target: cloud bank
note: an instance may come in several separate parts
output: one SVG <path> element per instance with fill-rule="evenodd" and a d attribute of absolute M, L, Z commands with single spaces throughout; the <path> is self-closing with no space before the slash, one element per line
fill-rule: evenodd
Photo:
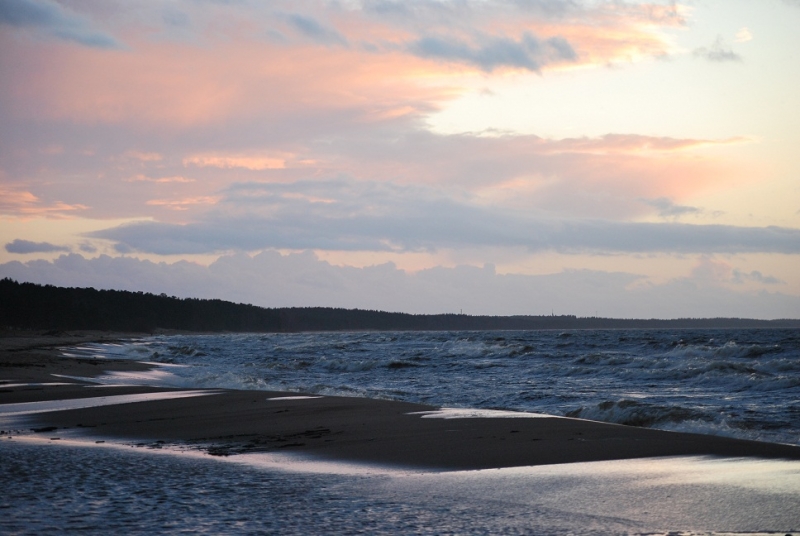
<path fill-rule="evenodd" d="M 284 184 L 245 183 L 233 185 L 213 211 L 206 213 L 200 221 L 184 224 L 153 222 L 135 223 L 89 233 L 89 237 L 114 241 L 118 251 L 152 253 L 163 255 L 210 253 L 234 250 L 254 251 L 269 248 L 332 250 L 339 251 L 435 251 L 441 249 L 490 246 L 523 247 L 530 251 L 597 252 L 741 253 L 746 252 L 800 254 L 800 230 L 791 228 L 618 221 L 600 219 L 556 218 L 484 204 L 474 198 L 456 199 L 430 187 L 367 183 L 339 179 L 327 181 L 307 181 Z M 676 216 L 693 210 L 688 207 L 677 207 L 665 200 L 656 200 L 653 204 L 663 213 Z"/>
<path fill-rule="evenodd" d="M 208 267 L 187 262 L 155 263 L 132 258 L 103 256 L 89 260 L 75 254 L 64 255 L 54 261 L 12 262 L 0 265 L 0 277 L 10 277 L 17 280 L 69 286 L 88 286 L 158 293 L 163 292 L 180 297 L 216 298 L 271 307 L 290 306 L 324 306 L 373 309 L 419 313 L 455 313 L 501 315 L 526 314 L 569 314 L 626 318 L 661 318 L 737 316 L 759 318 L 797 318 L 800 314 L 800 298 L 774 292 L 736 292 L 722 286 L 707 284 L 702 273 L 673 280 L 661 285 L 637 284 L 642 278 L 636 274 L 585 270 L 567 271 L 549 275 L 500 275 L 489 264 L 481 268 L 469 266 L 430 269 L 411 274 L 398 269 L 391 263 L 363 268 L 334 266 L 319 260 L 310 252 L 288 255 L 267 251 L 253 257 L 241 254 L 222 257 Z M 737 274 L 733 277 L 765 277 L 759 274 Z"/>

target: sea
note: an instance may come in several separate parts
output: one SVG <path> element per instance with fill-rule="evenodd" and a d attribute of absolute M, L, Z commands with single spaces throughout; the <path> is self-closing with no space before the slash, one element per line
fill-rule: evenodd
<path fill-rule="evenodd" d="M 800 445 L 800 329 L 758 330 L 630 330 L 298 333 L 294 334 L 245 334 L 158 336 L 117 344 L 91 344 L 62 350 L 66 355 L 153 362 L 163 366 L 157 375 L 113 375 L 99 380 L 108 383 L 141 383 L 190 388 L 217 388 L 271 390 L 408 401 L 445 407 L 524 411 L 668 430 L 693 432 Z"/>
<path fill-rule="evenodd" d="M 316 464 L 286 455 L 211 457 L 194 452 L 136 449 L 126 445 L 40 441 L 0 440 L 0 534 L 33 534 L 45 532 L 124 533 L 273 534 L 785 534 L 800 530 L 800 462 L 692 457 L 613 461 L 480 471 L 433 473 Z M 100 383 L 266 390 L 411 401 L 464 410 L 495 410 L 549 414 L 667 430 L 693 432 L 800 445 L 800 329 L 715 330 L 642 330 L 405 332 L 353 332 L 169 335 L 63 348 L 64 356 L 145 361 L 160 365 L 154 372 L 115 374 L 99 378 Z"/>

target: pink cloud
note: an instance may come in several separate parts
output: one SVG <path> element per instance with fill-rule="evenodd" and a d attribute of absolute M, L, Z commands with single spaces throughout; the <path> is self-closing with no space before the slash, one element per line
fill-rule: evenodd
<path fill-rule="evenodd" d="M 391 153 L 379 140 L 359 140 L 340 151 L 316 156 L 331 168 L 365 180 L 382 178 L 396 182 L 432 184 L 478 195 L 489 201 L 565 214 L 621 219 L 645 215 L 654 209 L 641 203 L 641 199 L 668 198 L 680 202 L 698 193 L 749 180 L 751 169 L 741 162 L 726 162 L 693 149 L 734 142 L 710 140 L 662 138 L 642 136 L 611 135 L 599 138 L 552 140 L 531 136 L 482 137 L 469 135 L 448 136 L 418 133 L 393 140 Z"/>
<path fill-rule="evenodd" d="M 165 39 L 155 8 L 108 7 L 96 17 L 115 28 L 126 49 L 106 49 L 56 41 L 34 41 L 6 33 L 0 35 L 0 115 L 21 125 L 45 125 L 60 135 L 64 149 L 45 163 L 31 156 L 7 156 L 5 170 L 33 196 L 61 199 L 61 211 L 84 208 L 91 217 L 148 216 L 176 222 L 175 207 L 182 208 L 182 222 L 208 207 L 208 203 L 187 203 L 186 199 L 212 199 L 232 183 L 319 180 L 342 175 L 364 181 L 431 184 L 455 196 L 472 196 L 484 202 L 501 202 L 515 207 L 612 218 L 640 217 L 653 209 L 640 200 L 663 198 L 679 201 L 722 183 L 741 180 L 745 173 L 740 163 L 726 164 L 693 149 L 743 141 L 664 138 L 634 135 L 549 140 L 532 136 L 438 136 L 424 131 L 423 118 L 465 90 L 459 80 L 487 70 L 525 69 L 525 57 L 515 64 L 499 52 L 517 53 L 517 46 L 548 47 L 562 38 L 576 54 L 540 62 L 542 69 L 606 64 L 670 52 L 672 44 L 663 31 L 686 23 L 677 5 L 600 3 L 590 7 L 567 4 L 524 10 L 515 2 L 435 2 L 396 7 L 404 13 L 383 14 L 374 6 L 357 9 L 314 2 L 278 2 L 270 8 L 183 4 L 192 27 L 189 37 Z M 431 37 L 442 46 L 435 55 L 420 54 L 413 45 Z M 13 139 L 21 151 L 29 151 L 30 140 Z"/>
<path fill-rule="evenodd" d="M 354 110 L 363 120 L 429 112 L 460 91 L 450 75 L 481 71 L 482 62 L 502 68 L 527 68 L 525 61 L 509 61 L 507 46 L 520 45 L 529 37 L 544 45 L 557 38 L 577 53 L 552 62 L 552 66 L 614 63 L 636 57 L 669 53 L 670 45 L 660 31 L 681 22 L 670 14 L 675 9 L 654 5 L 627 6 L 605 5 L 595 9 L 571 10 L 559 17 L 520 9 L 513 3 L 499 3 L 493 12 L 481 3 L 450 4 L 451 16 L 446 26 L 440 18 L 412 20 L 373 16 L 361 10 L 339 9 L 314 3 L 283 3 L 287 14 L 298 8 L 318 16 L 299 14 L 320 27 L 336 28 L 351 45 L 334 47 L 315 41 L 276 42 L 265 38 L 264 27 L 286 32 L 287 20 L 265 11 L 231 7 L 225 10 L 192 6 L 199 20 L 213 12 L 218 18 L 205 21 L 205 31 L 187 40 L 154 40 L 151 27 L 133 22 L 118 29 L 128 47 L 124 50 L 95 48 L 60 42 L 34 42 L 5 35 L 0 40 L 4 55 L 18 60 L 2 63 L 3 80 L 0 84 L 6 106 L 19 116 L 96 123 L 152 125 L 179 129 L 244 117 L 272 117 L 323 109 Z M 446 47 L 435 55 L 419 55 L 413 45 L 432 38 Z M 112 20 L 126 21 L 123 11 Z M 450 64 L 444 71 L 441 62 Z"/>
<path fill-rule="evenodd" d="M 164 157 L 160 154 L 156 152 L 143 152 L 134 150 L 130 150 L 125 152 L 123 156 L 127 158 L 135 159 L 144 162 L 157 162 L 162 161 Z"/>
<path fill-rule="evenodd" d="M 211 205 L 215 204 L 219 201 L 219 197 L 209 196 L 202 196 L 198 197 L 194 197 L 174 199 L 156 199 L 148 200 L 146 204 L 152 206 L 156 206 L 165 207 L 172 210 L 178 210 L 182 211 L 187 210 L 190 206 L 199 205 Z"/>
<path fill-rule="evenodd" d="M 183 165 L 188 166 L 209 167 L 230 169 L 228 168 L 241 168 L 253 170 L 278 169 L 283 169 L 287 166 L 285 158 L 257 155 L 243 155 L 241 154 L 229 155 L 207 154 L 191 155 L 183 159 Z"/>
<path fill-rule="evenodd" d="M 691 272 L 691 277 L 696 280 L 702 281 L 707 283 L 718 284 L 731 280 L 734 268 L 730 263 L 703 256 L 699 259 Z"/>
<path fill-rule="evenodd" d="M 85 211 L 89 207 L 79 204 L 68 204 L 60 201 L 50 202 L 46 202 L 42 200 L 29 191 L 9 185 L 0 184 L 0 214 L 14 215 L 21 217 L 41 217 L 60 218 L 69 217 L 71 212 L 80 211 Z"/>
<path fill-rule="evenodd" d="M 190 183 L 195 182 L 195 180 L 181 176 L 170 176 L 154 178 L 139 174 L 124 180 L 126 182 L 147 182 L 164 184 L 165 183 Z"/>
<path fill-rule="evenodd" d="M 561 152 L 571 152 L 605 154 L 673 152 L 710 146 L 726 145 L 750 142 L 748 138 L 736 137 L 720 140 L 660 137 L 637 135 L 610 134 L 597 138 L 574 138 L 561 140 L 556 144 L 551 144 L 550 151 L 554 153 Z"/>
<path fill-rule="evenodd" d="M 350 50 L 331 51 L 322 55 L 314 46 L 288 50 L 266 42 L 220 43 L 209 49 L 177 43 L 140 43 L 134 51 L 111 51 L 79 48 L 51 43 L 22 44 L 11 39 L 0 39 L 0 46 L 23 61 L 2 70 L 9 74 L 0 82 L 4 95 L 4 106 L 17 117 L 95 123 L 124 124 L 183 130 L 190 127 L 248 117 L 273 118 L 316 113 L 323 109 L 352 110 L 363 120 L 431 110 L 439 101 L 452 95 L 452 89 L 423 86 L 415 79 L 422 76 L 423 61 L 399 54 L 373 55 Z"/>

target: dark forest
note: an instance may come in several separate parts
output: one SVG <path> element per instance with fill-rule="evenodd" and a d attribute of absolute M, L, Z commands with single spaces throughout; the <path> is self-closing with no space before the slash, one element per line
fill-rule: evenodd
<path fill-rule="evenodd" d="M 69 288 L 18 282 L 7 278 L 0 280 L 0 328 L 42 330 L 100 330 L 149 333 L 159 330 L 171 330 L 201 332 L 278 332 L 378 330 L 382 331 L 429 330 L 504 330 L 657 328 L 666 329 L 689 328 L 800 328 L 800 319 L 762 320 L 731 318 L 685 319 L 618 319 L 567 315 L 553 316 L 477 316 L 458 314 L 411 314 L 369 310 L 315 307 L 266 308 L 214 299 L 179 298 L 149 293 L 88 288 Z"/>

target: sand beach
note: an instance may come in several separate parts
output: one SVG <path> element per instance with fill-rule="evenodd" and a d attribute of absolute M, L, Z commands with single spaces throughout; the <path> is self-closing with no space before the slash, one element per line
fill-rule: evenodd
<path fill-rule="evenodd" d="M 296 393 L 215 389 L 188 390 L 126 385 L 96 385 L 80 379 L 111 372 L 146 371 L 155 365 L 128 361 L 72 358 L 62 357 L 58 348 L 89 341 L 112 341 L 126 334 L 83 332 L 66 334 L 29 334 L 3 337 L 0 360 L 0 411 L 8 422 L 26 423 L 2 430 L 6 437 L 35 434 L 53 438 L 68 434 L 155 446 L 183 444 L 219 456 L 264 452 L 294 452 L 320 459 L 433 470 L 466 470 L 670 456 L 712 456 L 774 458 L 800 460 L 800 447 L 698 434 L 672 432 L 560 417 L 494 412 L 476 412 L 469 418 L 446 418 L 459 416 L 432 406 L 404 402 Z"/>

